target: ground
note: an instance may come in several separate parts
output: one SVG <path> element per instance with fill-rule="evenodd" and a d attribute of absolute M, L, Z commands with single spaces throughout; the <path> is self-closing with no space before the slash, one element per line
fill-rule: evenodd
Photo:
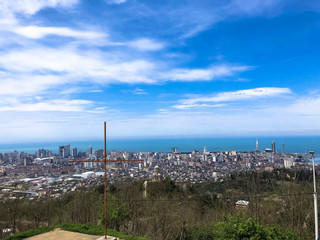
<path fill-rule="evenodd" d="M 104 237 L 84 234 L 80 233 L 65 231 L 60 229 L 56 229 L 53 231 L 49 232 L 31 237 L 26 239 L 27 240 L 58 240 L 56 239 L 63 240 L 100 240 L 104 239 Z M 108 238 L 106 239 L 111 240 L 116 239 L 116 238 L 108 236 Z"/>

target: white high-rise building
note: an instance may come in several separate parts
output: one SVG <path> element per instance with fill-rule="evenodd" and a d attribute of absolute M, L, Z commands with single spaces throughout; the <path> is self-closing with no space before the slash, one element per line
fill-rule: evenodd
<path fill-rule="evenodd" d="M 204 148 L 203 153 L 206 154 L 207 152 L 206 146 L 204 146 Z"/>
<path fill-rule="evenodd" d="M 90 156 L 88 155 L 92 154 L 92 146 L 88 146 L 90 147 L 87 149 L 87 155 Z"/>

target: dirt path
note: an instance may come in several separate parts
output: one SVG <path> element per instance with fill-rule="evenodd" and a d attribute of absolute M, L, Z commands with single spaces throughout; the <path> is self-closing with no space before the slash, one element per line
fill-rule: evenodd
<path fill-rule="evenodd" d="M 31 237 L 26 239 L 27 240 L 93 240 L 104 239 L 104 237 L 91 235 L 66 231 L 60 229 L 56 229 L 53 231 L 49 232 Z M 112 240 L 115 238 L 113 237 L 109 237 L 108 235 L 108 240 Z"/>

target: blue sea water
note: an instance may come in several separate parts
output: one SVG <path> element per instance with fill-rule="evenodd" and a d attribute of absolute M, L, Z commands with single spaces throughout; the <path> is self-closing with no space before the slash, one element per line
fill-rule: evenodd
<path fill-rule="evenodd" d="M 190 152 L 194 150 L 203 151 L 204 146 L 206 146 L 207 150 L 215 152 L 224 151 L 229 151 L 234 150 L 243 152 L 248 151 L 253 151 L 255 148 L 256 138 L 250 137 L 240 137 L 236 138 L 170 138 L 166 139 L 162 138 L 156 139 L 125 139 L 121 140 L 117 139 L 111 139 L 107 141 L 107 150 L 120 150 L 136 152 L 170 152 L 172 147 L 178 147 L 180 152 Z M 282 152 L 282 143 L 285 143 L 285 152 L 290 153 L 307 153 L 311 150 L 315 151 L 316 155 L 320 153 L 320 137 L 263 137 L 258 138 L 259 144 L 259 150 L 266 148 L 271 148 L 272 141 L 276 141 L 276 149 L 278 152 Z M 61 145 L 71 144 L 71 148 L 77 147 L 79 151 L 85 151 L 91 144 L 93 148 L 103 148 L 103 141 L 75 141 L 73 142 L 54 142 L 7 144 L 0 144 L 0 152 L 10 152 L 14 150 L 19 152 L 23 151 L 29 153 L 35 153 L 37 149 L 42 148 L 50 150 L 54 153 L 58 153 L 58 147 Z"/>

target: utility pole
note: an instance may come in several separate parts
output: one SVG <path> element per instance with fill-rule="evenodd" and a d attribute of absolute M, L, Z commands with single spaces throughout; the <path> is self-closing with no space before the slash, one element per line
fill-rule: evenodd
<path fill-rule="evenodd" d="M 104 160 L 73 160 L 68 162 L 81 163 L 89 162 L 96 163 L 104 163 L 104 220 L 105 230 L 105 234 L 104 238 L 107 239 L 107 163 L 112 162 L 134 162 L 139 161 L 137 162 L 141 162 L 145 161 L 141 159 L 125 160 L 107 160 L 106 140 L 106 122 L 104 122 Z"/>
<path fill-rule="evenodd" d="M 312 155 L 313 171 L 313 177 L 314 191 L 313 196 L 314 194 L 314 206 L 315 222 L 315 240 L 318 240 L 318 213 L 317 198 L 316 181 L 315 172 L 315 168 L 314 155 L 314 151 L 310 151 L 311 157 Z"/>

